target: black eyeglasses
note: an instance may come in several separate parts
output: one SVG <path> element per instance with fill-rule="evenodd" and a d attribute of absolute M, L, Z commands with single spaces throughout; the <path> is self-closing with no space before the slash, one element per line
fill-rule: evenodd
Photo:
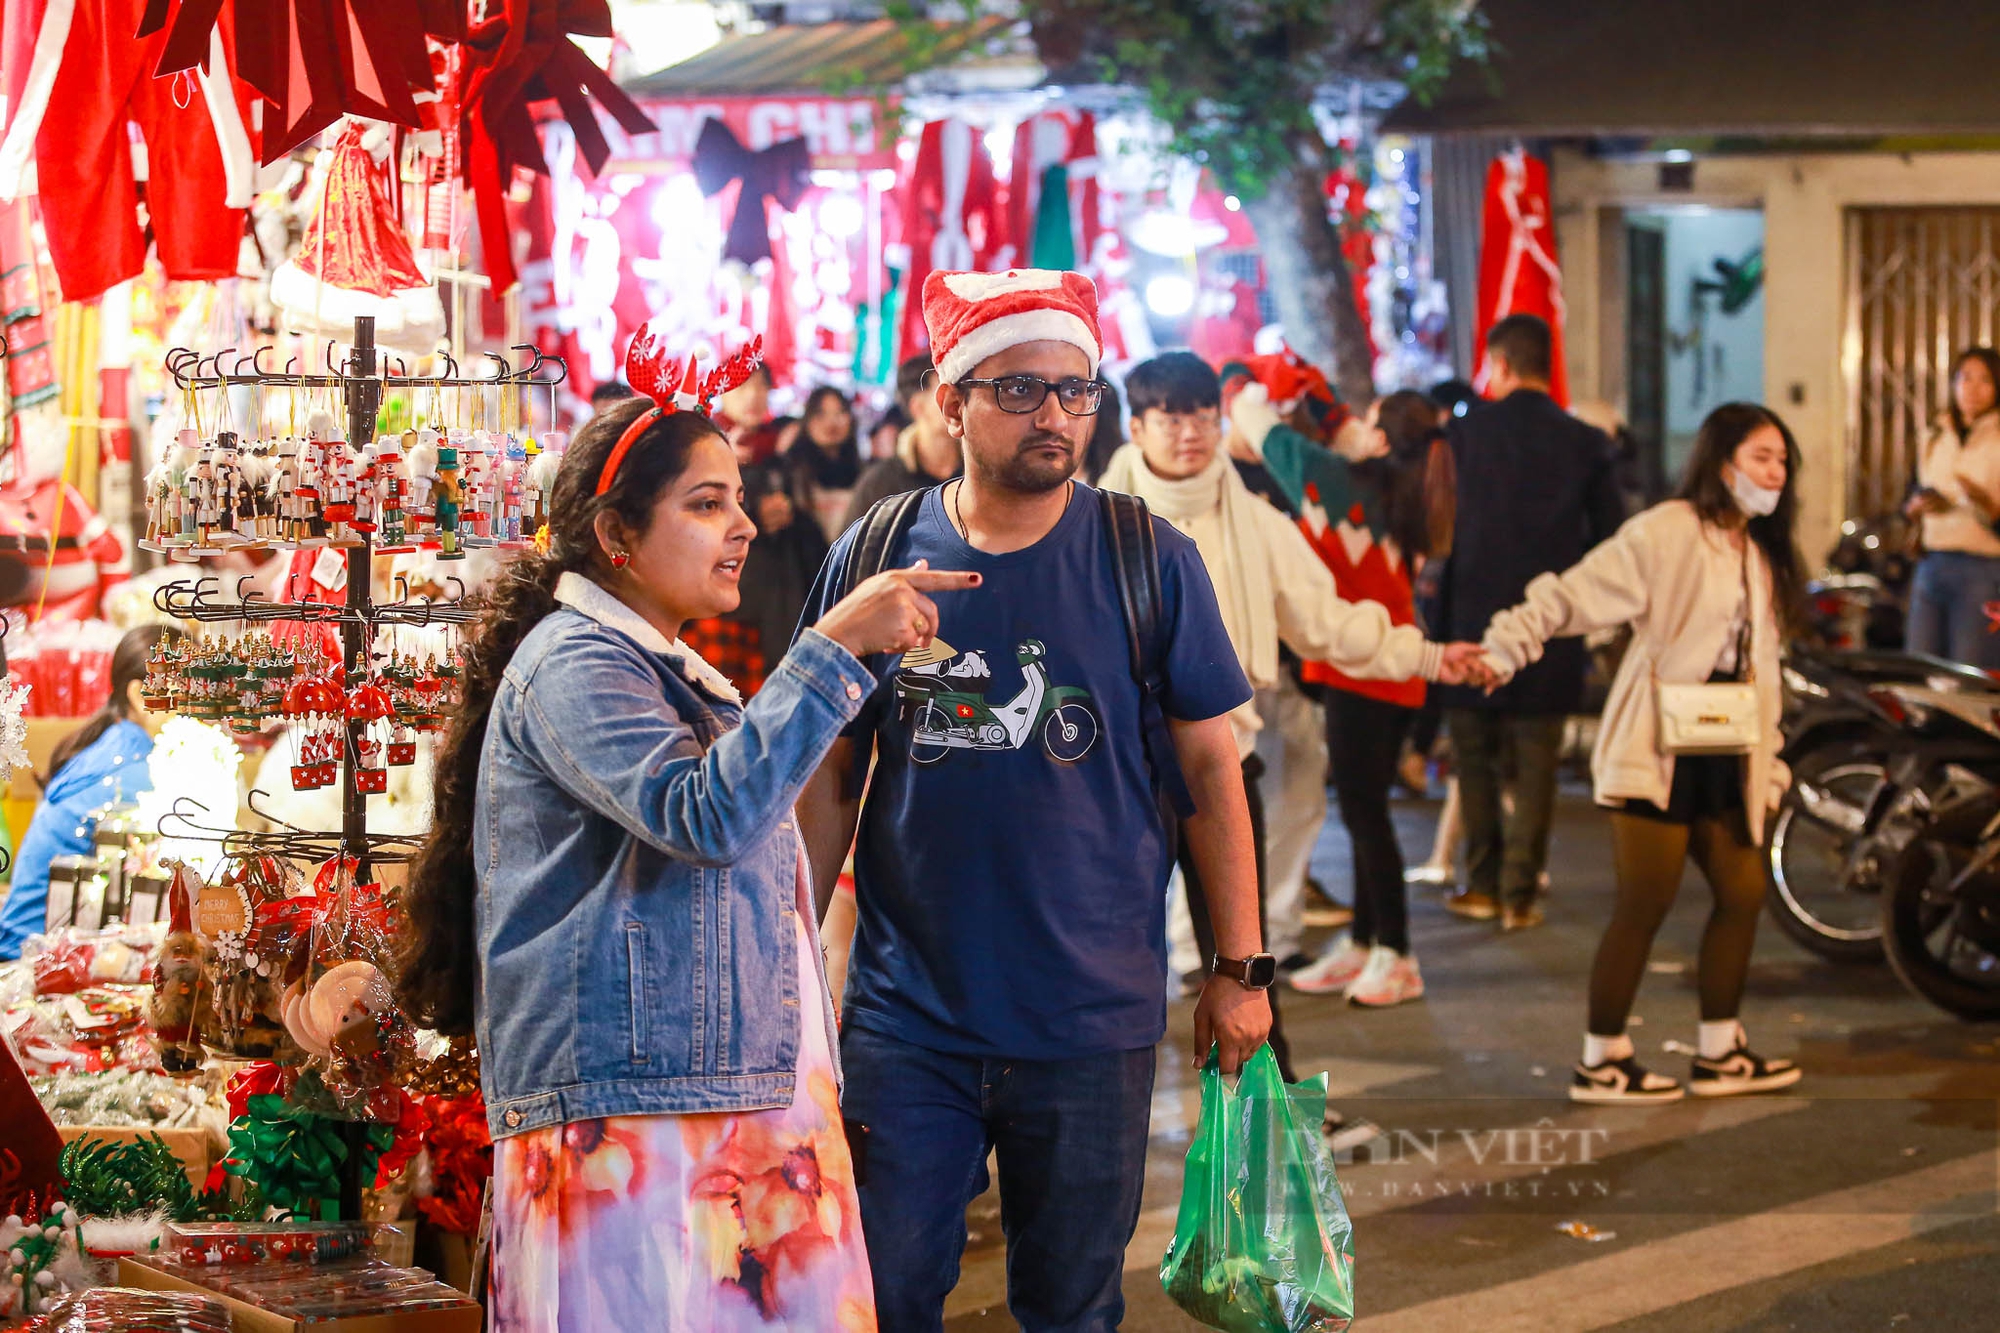
<path fill-rule="evenodd" d="M 1104 385 L 1097 380 L 1066 379 L 1056 384 L 1034 376 L 1022 374 L 990 379 L 966 379 L 956 382 L 961 390 L 979 386 L 991 386 L 997 405 L 1009 414 L 1029 414 L 1039 410 L 1050 392 L 1054 391 L 1063 410 L 1074 416 L 1093 416 L 1100 408 Z"/>

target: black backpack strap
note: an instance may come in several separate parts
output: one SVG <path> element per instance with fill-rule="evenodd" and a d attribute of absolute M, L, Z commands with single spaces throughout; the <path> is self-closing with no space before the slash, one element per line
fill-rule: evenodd
<path fill-rule="evenodd" d="M 841 573 L 839 584 L 830 600 L 837 600 L 851 592 L 861 582 L 887 568 L 898 542 L 914 523 L 926 491 L 921 489 L 887 496 L 875 503 L 856 523 L 857 531 Z"/>
<path fill-rule="evenodd" d="M 1156 790 L 1171 815 L 1184 820 L 1197 812 L 1173 743 L 1162 701 L 1165 685 L 1166 644 L 1159 558 L 1151 514 L 1141 498 L 1103 489 L 1099 493 L 1108 540 L 1111 545 L 1132 673 L 1141 690 L 1142 740 Z"/>

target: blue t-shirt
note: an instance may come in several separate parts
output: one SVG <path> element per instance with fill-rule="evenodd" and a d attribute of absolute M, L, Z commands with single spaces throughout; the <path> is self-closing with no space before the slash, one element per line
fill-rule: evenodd
<path fill-rule="evenodd" d="M 130 800 L 152 788 L 147 763 L 154 741 L 144 728 L 130 721 L 118 721 L 71 759 L 51 780 L 21 842 L 12 870 L 11 886 L 0 909 L 0 960 L 18 958 L 28 936 L 42 933 L 45 922 L 50 864 L 59 855 L 88 855 L 94 850 L 92 813 L 108 805 Z"/>
<path fill-rule="evenodd" d="M 979 571 L 982 587 L 938 594 L 937 639 L 924 653 L 869 659 L 881 682 L 848 734 L 873 737 L 876 764 L 863 808 L 855 857 L 858 923 L 848 974 L 844 1021 L 930 1049 L 983 1056 L 1060 1059 L 1150 1046 L 1165 1034 L 1165 899 L 1171 859 L 1141 738 L 1141 712 L 1098 494 L 1078 482 L 1063 517 L 1041 541 L 1024 550 L 989 556 L 967 545 L 944 514 L 941 488 L 932 488 L 890 562 L 896 568 L 925 557 L 934 569 Z M 1190 721 L 1224 715 L 1252 693 L 1225 632 L 1211 584 L 1192 542 L 1156 517 L 1168 654 L 1163 708 L 1170 717 Z M 829 608 L 825 570 L 840 567 L 855 536 L 852 529 L 835 545 L 807 606 L 807 625 Z"/>

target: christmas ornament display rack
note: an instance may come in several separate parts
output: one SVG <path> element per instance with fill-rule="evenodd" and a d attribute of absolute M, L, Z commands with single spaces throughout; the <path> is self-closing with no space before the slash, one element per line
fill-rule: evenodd
<path fill-rule="evenodd" d="M 259 805 L 259 798 L 269 797 L 263 789 L 251 789 L 248 803 L 253 812 L 284 831 L 252 832 L 205 823 L 201 817 L 213 817 L 208 806 L 191 797 L 179 796 L 158 821 L 162 837 L 218 843 L 227 857 L 269 855 L 311 863 L 323 863 L 351 853 L 343 835 L 302 829 L 278 818 Z M 413 836 L 370 832 L 366 857 L 373 863 L 406 863 L 414 859 L 422 847 L 422 839 Z"/>
<path fill-rule="evenodd" d="M 319 544 L 323 555 L 346 559 L 342 602 L 276 602 L 246 591 L 240 579 L 234 604 L 212 599 L 220 584 L 213 575 L 167 585 L 155 592 L 155 605 L 169 616 L 199 622 L 299 622 L 337 627 L 340 640 L 340 664 L 349 680 L 368 676 L 374 629 L 387 625 L 416 626 L 466 624 L 476 614 L 463 603 L 463 583 L 452 577 L 460 595 L 449 599 L 409 596 L 407 580 L 399 580 L 400 600 L 377 605 L 372 600 L 372 562 L 377 550 L 373 531 L 357 531 L 339 544 Z M 422 377 L 388 373 L 375 342 L 373 317 L 356 318 L 353 340 L 336 373 L 322 375 L 264 371 L 259 360 L 270 348 L 237 358 L 230 372 L 221 369 L 234 347 L 206 357 L 180 347 L 167 354 L 167 368 L 181 389 L 192 392 L 236 385 L 337 389 L 346 405 L 346 442 L 356 448 L 374 439 L 384 389 L 413 387 L 478 389 L 552 387 L 566 379 L 566 365 L 525 344 L 516 349 L 533 353 L 533 362 L 518 368 L 496 353 L 483 354 L 499 366 L 495 376 L 458 376 L 456 361 L 444 356 L 450 374 Z M 359 857 L 363 877 L 373 860 L 404 861 L 414 855 L 417 843 L 408 837 L 370 833 L 367 826 L 367 790 L 357 783 L 357 762 L 369 720 L 351 715 L 345 720 L 346 742 L 341 770 L 342 824 L 338 835 L 284 826 L 284 832 L 254 833 L 205 826 L 190 816 L 190 808 L 207 813 L 198 803 L 178 804 L 161 821 L 163 835 L 218 841 L 230 849 L 266 851 L 297 858 Z M 334 363 L 331 343 L 325 360 Z"/>
<path fill-rule="evenodd" d="M 237 602 L 222 602 L 209 600 L 221 582 L 213 575 L 192 581 L 180 580 L 154 590 L 154 607 L 172 618 L 203 623 L 244 623 L 293 622 L 342 624 L 358 619 L 369 625 L 399 625 L 421 627 L 436 624 L 465 624 L 476 618 L 477 612 L 463 603 L 464 583 L 453 575 L 445 580 L 458 589 L 458 596 L 442 599 L 408 595 L 408 578 L 398 575 L 399 601 L 370 605 L 360 612 L 344 603 L 325 602 L 311 597 L 302 602 L 278 603 L 245 588 L 252 575 L 237 580 Z"/>
<path fill-rule="evenodd" d="M 456 360 L 447 353 L 437 353 L 449 368 L 444 376 L 411 376 L 403 372 L 403 358 L 381 357 L 398 365 L 398 373 L 388 373 L 386 365 L 376 374 L 371 332 L 370 352 L 367 371 L 360 368 L 358 343 L 336 373 L 295 373 L 296 357 L 290 358 L 284 371 L 267 371 L 261 359 L 275 350 L 267 345 L 237 357 L 228 373 L 221 372 L 221 361 L 238 351 L 233 347 L 205 356 L 181 346 L 168 350 L 164 366 L 182 391 L 197 391 L 235 386 L 348 389 L 359 375 L 366 375 L 380 385 L 395 388 L 550 388 L 566 381 L 567 365 L 559 358 L 549 358 L 531 344 L 512 345 L 509 350 L 532 352 L 533 362 L 519 369 L 495 352 L 481 354 L 500 368 L 495 375 L 483 377 L 461 375 Z M 331 367 L 335 344 L 329 339 L 324 362 Z M 554 378 L 539 377 L 546 366 L 554 369 Z M 373 317 L 357 317 L 357 325 L 365 321 L 372 327 Z M 204 364 L 214 367 L 208 374 L 201 373 Z M 4 341 L 0 339 L 0 355 L 4 355 Z"/>
<path fill-rule="evenodd" d="M 460 580 L 448 579 L 459 595 L 448 599 L 410 596 L 407 581 L 400 580 L 398 600 L 377 605 L 372 601 L 372 562 L 379 549 L 374 530 L 361 529 L 337 542 L 245 542 L 245 547 L 320 548 L 320 560 L 345 558 L 342 601 L 276 602 L 248 592 L 239 580 L 235 604 L 214 600 L 221 583 L 213 575 L 171 584 L 155 592 L 155 606 L 176 618 L 204 623 L 236 622 L 259 624 L 293 621 L 337 628 L 346 680 L 368 676 L 376 627 L 462 624 L 472 619 Z M 566 378 L 566 366 L 531 347 L 533 363 L 517 368 L 496 354 L 485 354 L 499 366 L 494 377 L 465 377 L 448 356 L 446 375 L 422 377 L 388 373 L 376 345 L 373 317 L 356 318 L 353 341 L 337 372 L 323 375 L 265 371 L 259 361 L 269 348 L 238 358 L 228 373 L 221 368 L 234 348 L 206 357 L 181 348 L 169 353 L 166 366 L 178 386 L 190 393 L 242 385 L 281 389 L 331 389 L 345 401 L 347 446 L 358 451 L 374 439 L 384 390 L 409 388 L 516 389 L 554 386 Z M 264 792 L 252 791 L 249 806 L 276 830 L 256 833 L 220 826 L 206 806 L 189 798 L 178 799 L 159 822 L 162 836 L 216 842 L 229 854 L 269 854 L 297 861 L 339 864 L 353 856 L 356 883 L 368 882 L 374 863 L 408 862 L 418 854 L 422 840 L 406 835 L 369 832 L 366 789 L 358 782 L 358 758 L 369 720 L 349 710 L 345 723 L 345 750 L 341 767 L 342 820 L 338 833 L 306 830 L 275 818 L 257 805 Z M 341 1214 L 360 1217 L 362 1127 L 352 1122 L 345 1131 L 350 1151 L 341 1174 Z M 205 540 L 198 549 L 167 552 L 179 560 L 207 553 Z M 483 545 L 526 545 L 517 535 Z M 445 545 L 443 558 L 464 554 L 454 543 Z M 553 365 L 552 379 L 541 373 Z"/>

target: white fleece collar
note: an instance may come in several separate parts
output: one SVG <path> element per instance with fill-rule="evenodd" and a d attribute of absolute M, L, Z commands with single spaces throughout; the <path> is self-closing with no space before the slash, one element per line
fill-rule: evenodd
<path fill-rule="evenodd" d="M 607 627 L 623 633 L 650 652 L 676 659 L 689 680 L 716 696 L 737 705 L 743 703 L 740 693 L 722 674 L 680 639 L 668 640 L 656 627 L 598 584 L 577 572 L 565 572 L 560 576 L 554 592 L 556 601 Z"/>

